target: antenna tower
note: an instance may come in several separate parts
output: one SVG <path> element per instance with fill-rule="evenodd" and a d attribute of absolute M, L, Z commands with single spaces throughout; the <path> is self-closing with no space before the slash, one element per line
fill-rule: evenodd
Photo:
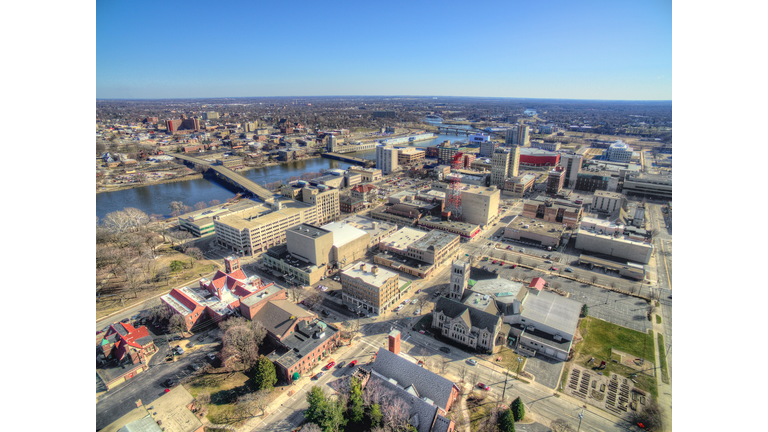
<path fill-rule="evenodd" d="M 451 219 L 458 221 L 462 221 L 461 189 L 461 182 L 457 172 L 455 175 L 451 177 L 448 190 L 446 194 L 446 210 L 451 211 Z M 451 166 L 453 171 L 463 168 L 462 160 L 463 156 L 463 152 L 458 152 L 453 157 Z"/>

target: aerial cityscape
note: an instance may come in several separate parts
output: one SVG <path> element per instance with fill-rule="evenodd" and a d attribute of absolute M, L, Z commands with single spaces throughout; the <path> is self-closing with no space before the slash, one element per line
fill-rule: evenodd
<path fill-rule="evenodd" d="M 389 5 L 376 9 L 357 4 L 327 9 L 309 1 L 289 10 L 272 5 L 190 3 L 190 9 L 152 4 L 153 14 L 127 4 L 100 1 L 96 6 L 95 196 L 96 208 L 96 431 L 465 432 L 672 431 L 672 159 L 671 6 L 670 2 L 560 4 L 546 12 L 551 25 L 545 33 L 523 19 L 545 11 L 534 5 L 484 4 L 482 13 L 459 6 Z M 477 21 L 491 9 L 522 19 L 514 33 Z M 462 37 L 451 34 L 446 22 L 462 25 Z M 152 14 L 175 16 L 162 25 Z M 591 29 L 599 21 L 611 37 Z M 566 33 L 561 23 L 581 22 Z"/>

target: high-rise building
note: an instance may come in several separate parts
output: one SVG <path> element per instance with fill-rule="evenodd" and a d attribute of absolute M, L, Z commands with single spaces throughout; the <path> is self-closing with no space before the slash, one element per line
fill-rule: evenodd
<path fill-rule="evenodd" d="M 329 135 L 328 137 L 327 144 L 327 151 L 330 152 L 337 152 L 338 142 L 337 138 L 333 135 Z"/>
<path fill-rule="evenodd" d="M 507 130 L 505 138 L 505 143 L 508 145 L 513 145 L 526 146 L 530 145 L 529 126 L 524 124 L 519 124 Z"/>
<path fill-rule="evenodd" d="M 519 147 L 515 146 L 508 148 L 500 148 L 495 150 L 491 159 L 491 184 L 503 188 L 504 183 L 507 178 L 518 176 L 520 159 L 520 154 Z"/>
<path fill-rule="evenodd" d="M 626 144 L 621 141 L 622 140 L 617 140 L 615 143 L 611 144 L 609 148 L 604 151 L 605 159 L 609 161 L 618 162 L 630 162 L 633 153 L 633 149 Z"/>
<path fill-rule="evenodd" d="M 499 147 L 499 142 L 488 141 L 480 143 L 479 152 L 479 157 L 488 157 L 488 158 L 492 156 L 495 149 Z"/>
<path fill-rule="evenodd" d="M 563 188 L 566 176 L 565 174 L 564 167 L 558 166 L 549 172 L 548 177 L 547 186 L 546 190 L 547 194 L 555 195 L 559 193 L 562 188 Z"/>
<path fill-rule="evenodd" d="M 454 155 L 459 152 L 458 148 L 454 147 L 444 146 L 440 146 L 442 147 L 438 147 L 438 165 L 452 165 Z"/>
<path fill-rule="evenodd" d="M 488 187 L 480 186 L 471 186 L 461 191 L 462 221 L 468 223 L 483 226 L 487 225 L 499 215 L 499 204 L 501 193 L 500 189 L 493 186 Z"/>
<path fill-rule="evenodd" d="M 565 187 L 573 188 L 576 182 L 578 173 L 582 172 L 582 164 L 583 156 L 579 154 L 561 154 L 559 165 L 565 168 Z"/>
<path fill-rule="evenodd" d="M 398 169 L 398 150 L 390 146 L 383 146 L 376 146 L 376 168 L 381 169 L 383 174 L 389 174 Z"/>
<path fill-rule="evenodd" d="M 470 273 L 470 263 L 462 260 L 453 261 L 450 279 L 450 287 L 449 298 L 460 301 L 468 285 Z"/>
<path fill-rule="evenodd" d="M 311 204 L 317 207 L 317 223 L 321 225 L 336 220 L 340 215 L 339 193 L 338 189 L 328 188 L 324 190 L 318 187 L 310 186 L 305 186 L 302 190 L 302 201 L 306 203 Z"/>

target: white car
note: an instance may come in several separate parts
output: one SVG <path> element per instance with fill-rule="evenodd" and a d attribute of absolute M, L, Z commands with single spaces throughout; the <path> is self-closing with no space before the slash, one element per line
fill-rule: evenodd
<path fill-rule="evenodd" d="M 421 309 L 417 309 L 414 313 L 414 315 L 419 315 L 421 313 Z"/>

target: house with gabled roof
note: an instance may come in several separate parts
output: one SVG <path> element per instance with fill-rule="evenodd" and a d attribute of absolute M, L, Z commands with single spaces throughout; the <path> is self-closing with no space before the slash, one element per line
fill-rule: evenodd
<path fill-rule="evenodd" d="M 198 287 L 187 287 L 175 288 L 168 294 L 161 296 L 162 302 L 174 313 L 183 316 L 188 330 L 202 322 L 219 322 L 232 315 L 238 310 L 249 318 L 269 299 L 283 299 L 287 297 L 284 290 L 269 289 L 275 284 L 264 284 L 259 277 L 255 276 L 248 277 L 240 267 L 239 258 L 231 256 L 225 259 L 225 272 L 218 270 L 211 280 L 200 278 Z M 246 308 L 240 308 L 243 301 L 247 304 Z"/>
<path fill-rule="evenodd" d="M 147 356 L 157 352 L 157 348 L 145 325 L 135 329 L 131 324 L 119 322 L 109 326 L 97 347 L 97 375 L 102 379 L 108 390 L 142 372 L 147 369 Z"/>

